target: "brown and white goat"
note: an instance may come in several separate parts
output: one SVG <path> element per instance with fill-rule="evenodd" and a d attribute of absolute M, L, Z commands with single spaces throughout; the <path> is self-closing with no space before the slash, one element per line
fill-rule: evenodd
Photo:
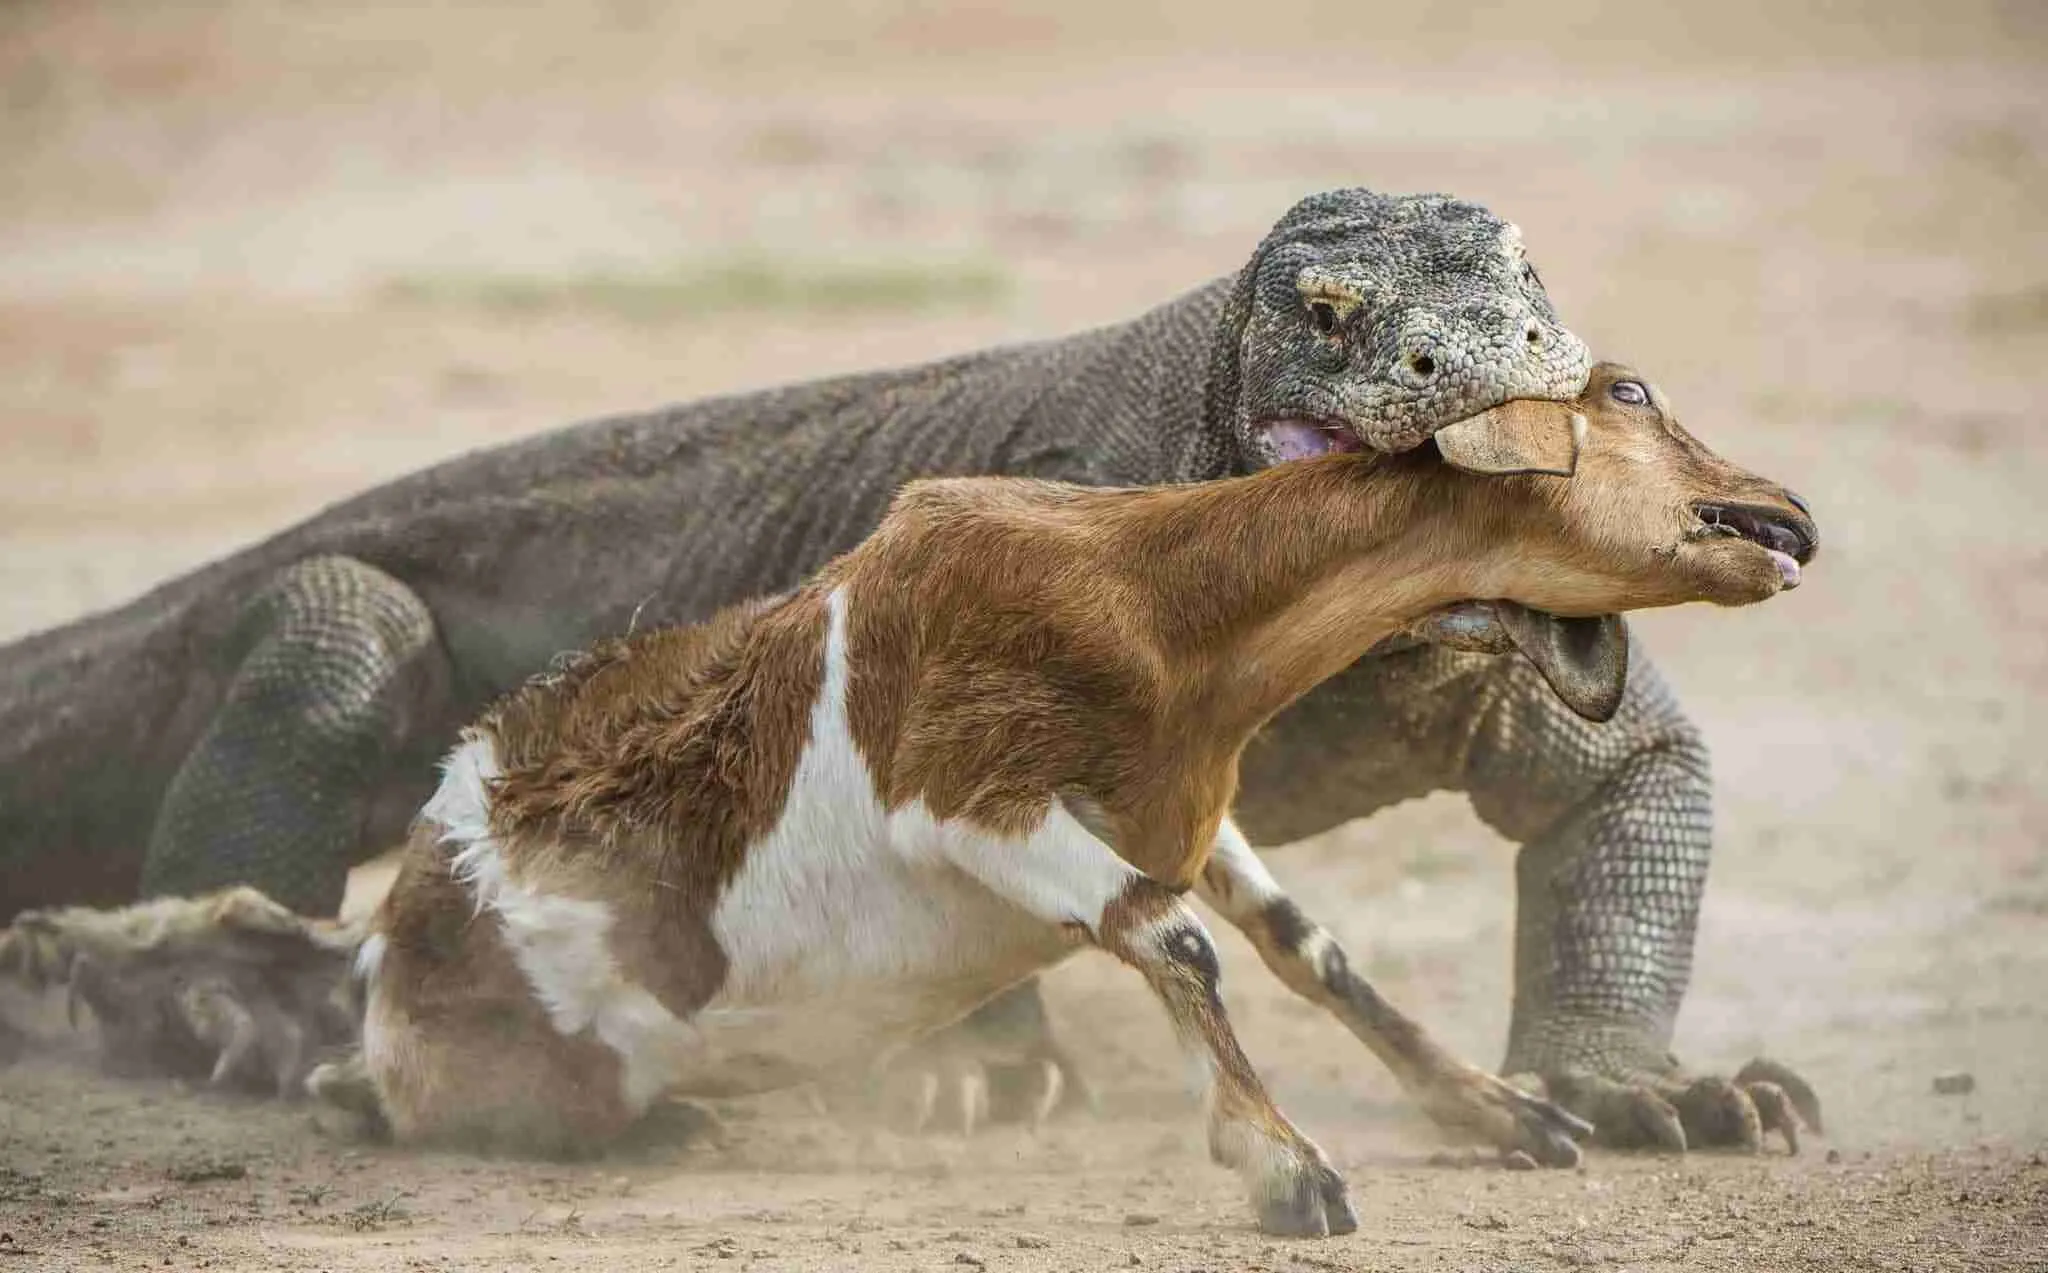
<path fill-rule="evenodd" d="M 362 1062 L 398 1138 L 459 1138 L 560 1150 L 617 1135 L 663 1094 L 725 1095 L 800 1083 L 882 1057 L 1085 945 L 1104 949 L 1146 977 L 1206 1080 L 1213 1156 L 1243 1173 L 1268 1231 L 1318 1234 L 1355 1228 L 1341 1177 L 1268 1098 L 1224 1018 L 1215 947 L 1184 894 L 1194 888 L 1248 934 L 1285 982 L 1337 1013 L 1441 1120 L 1496 1143 L 1569 1160 L 1584 1123 L 1454 1058 L 1350 971 L 1341 949 L 1287 900 L 1228 818 L 1241 750 L 1264 721 L 1384 638 L 1473 601 L 1496 602 L 1520 624 L 1696 601 L 1749 604 L 1792 584 L 1816 537 L 1802 506 L 1782 488 L 1726 464 L 1678 428 L 1659 397 L 1624 368 L 1599 367 L 1579 404 L 1513 403 L 1457 426 L 1417 453 L 1308 459 L 1237 479 L 1157 489 L 1101 489 L 1006 479 L 938 480 L 908 486 L 872 537 L 792 593 L 727 611 L 698 627 L 642 633 L 604 646 L 500 703 L 453 752 L 359 962 L 367 983 Z M 1577 651 L 1579 664 L 1619 666 L 1607 648 Z"/>

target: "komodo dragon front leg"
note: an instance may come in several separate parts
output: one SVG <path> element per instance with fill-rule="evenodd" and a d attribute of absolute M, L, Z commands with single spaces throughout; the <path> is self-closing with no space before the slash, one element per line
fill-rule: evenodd
<path fill-rule="evenodd" d="M 1284 842 L 1433 790 L 1463 790 L 1481 819 L 1518 844 L 1514 998 L 1504 1073 L 1543 1091 L 1597 1126 L 1599 1142 L 1616 1146 L 1761 1145 L 1764 1131 L 1778 1128 L 1796 1148 L 1799 1125 L 1820 1129 L 1820 1106 L 1811 1088 L 1790 1070 L 1756 1061 L 1729 1080 L 1691 1076 L 1668 1051 L 1688 976 L 1711 847 L 1711 789 L 1705 743 L 1638 642 L 1632 648 L 1627 692 L 1613 721 L 1596 725 L 1571 712 L 1526 659 L 1421 646 L 1364 660 L 1341 678 L 1338 693 L 1303 702 L 1246 754 L 1238 816 L 1254 837 Z M 1353 741 L 1348 751 L 1330 747 L 1335 737 Z"/>
<path fill-rule="evenodd" d="M 255 880 L 275 902 L 302 914 L 334 916 L 362 846 L 393 842 L 404 829 L 386 810 L 417 807 L 417 795 L 392 801 L 393 775 L 410 763 L 424 789 L 449 712 L 446 664 L 428 608 L 413 592 L 388 575 L 351 557 L 313 557 L 285 569 L 249 600 L 216 658 L 223 688 L 207 722 L 174 773 L 150 835 L 142 879 L 144 897 L 203 895 Z M 92 943 L 73 942 L 66 924 L 25 915 L 22 933 L 44 933 L 41 961 L 71 981 L 73 999 L 92 1006 L 116 1066 L 143 1068 L 192 1060 L 217 1082 L 254 1083 L 292 1093 L 318 1056 L 305 1042 L 330 1036 L 329 1008 L 302 977 L 249 973 L 203 986 L 142 978 L 139 991 L 107 992 L 134 972 L 162 965 L 163 922 L 100 930 Z M 210 1056 L 215 1017 L 239 1024 L 218 1045 L 235 1051 L 233 1058 Z M 204 927 L 181 919 L 175 928 Z"/>
<path fill-rule="evenodd" d="M 1713 831 L 1708 749 L 1655 668 L 1638 646 L 1622 711 L 1606 726 L 1593 725 L 1566 710 L 1525 660 L 1505 657 L 1477 674 L 1482 685 L 1469 720 L 1462 784 L 1481 819 L 1522 846 L 1517 861 L 1516 988 L 1504 1072 L 1530 1077 L 1600 1127 L 1602 1142 L 1619 1146 L 1762 1145 L 1764 1133 L 1776 1128 L 1796 1153 L 1801 1125 L 1821 1130 L 1819 1099 L 1805 1081 L 1781 1064 L 1758 1058 L 1729 1079 L 1690 1076 L 1668 1049 L 1690 973 L 1698 914 L 1706 882 Z"/>

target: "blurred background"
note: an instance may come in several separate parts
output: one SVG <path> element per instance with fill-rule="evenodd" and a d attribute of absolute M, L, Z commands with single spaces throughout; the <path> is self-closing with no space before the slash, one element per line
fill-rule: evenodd
<path fill-rule="evenodd" d="M 604 413 L 1066 332 L 1131 316 L 1236 266 L 1296 197 L 1335 185 L 1456 192 L 1518 221 L 1562 316 L 1602 354 L 1641 366 L 1710 445 L 1806 493 L 1824 526 L 1824 551 L 1799 593 L 1752 612 L 1655 614 L 1640 621 L 1717 749 L 1720 846 L 1679 1050 L 1704 1068 L 1771 1051 L 1820 1083 L 1841 1145 L 2039 1145 L 2048 1133 L 2048 926 L 2048 447 L 2038 417 L 2048 376 L 2048 7 L 2035 2 L 1385 5 L 1301 0 L 1137 6 L 1077 0 L 1013 9 L 893 0 L 771 0 L 671 7 L 640 0 L 528 9 L 446 3 L 0 3 L 0 640 L 102 608 L 369 485 L 457 452 Z M 1490 1065 L 1505 1039 L 1512 855 L 1448 797 L 1276 854 L 1276 869 L 1307 891 L 1389 991 Z M 1301 1110 L 1399 1106 L 1392 1084 L 1338 1028 L 1276 989 L 1238 945 L 1232 991 L 1254 1052 Z M 1064 974 L 1056 1009 L 1072 1019 L 1116 1004 L 1115 1029 L 1086 1032 L 1095 1057 L 1143 1075 L 1159 1024 L 1115 972 Z M 1931 1074 L 1971 1070 L 1975 1097 L 1933 1098 Z"/>

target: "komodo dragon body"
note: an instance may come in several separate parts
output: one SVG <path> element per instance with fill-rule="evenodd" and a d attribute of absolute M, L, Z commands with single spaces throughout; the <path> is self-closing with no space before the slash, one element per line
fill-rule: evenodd
<path fill-rule="evenodd" d="M 1389 197 L 1353 189 L 1312 197 L 1290 210 L 1242 269 L 1120 326 L 913 367 L 715 399 L 586 424 L 466 456 L 375 490 L 116 610 L 0 648 L 0 916 L 61 903 L 111 904 L 248 882 L 300 912 L 333 914 L 351 865 L 397 840 L 433 784 L 434 763 L 477 710 L 557 657 L 633 625 L 696 621 L 729 602 L 786 588 L 864 536 L 902 481 L 928 475 L 1008 473 L 1127 485 L 1213 478 L 1317 450 L 1414 447 L 1439 427 L 1515 397 L 1572 398 L 1589 373 L 1586 347 L 1558 322 L 1513 228 L 1480 207 L 1440 196 Z M 1706 748 L 1653 668 L 1636 656 L 1612 722 L 1595 725 L 1568 708 L 1533 661 L 1414 643 L 1369 657 L 1278 720 L 1245 756 L 1239 821 L 1258 840 L 1294 839 L 1432 790 L 1464 790 L 1486 822 L 1519 843 L 1516 981 L 1506 1072 L 1541 1076 L 1565 1102 L 1608 1129 L 1675 1128 L 1674 1107 L 1695 1141 L 1756 1135 L 1746 1085 L 1683 1078 L 1666 1050 L 1687 976 L 1710 846 Z"/>

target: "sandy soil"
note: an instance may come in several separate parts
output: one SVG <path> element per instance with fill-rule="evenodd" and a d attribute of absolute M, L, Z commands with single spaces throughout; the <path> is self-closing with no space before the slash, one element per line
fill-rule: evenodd
<path fill-rule="evenodd" d="M 1009 16 L 894 0 L 667 7 L 618 0 L 529 18 L 462 6 L 9 4 L 0 23 L 0 639 L 78 616 L 428 460 L 583 416 L 1114 321 L 1232 267 L 1295 196 L 1332 185 L 1453 189 L 1519 220 L 1563 314 L 1604 354 L 1631 359 L 1665 384 L 1695 432 L 1814 500 L 1827 547 L 1799 594 L 1753 612 L 1660 614 L 1641 621 L 1717 747 L 1720 849 L 1678 1050 L 1703 1068 L 1765 1052 L 1803 1068 L 1828 1100 L 1830 1134 L 1798 1158 L 1596 1156 L 1577 1174 L 1431 1165 L 1432 1136 L 1357 1044 L 1227 944 L 1232 1011 L 1282 1099 L 1349 1173 L 1365 1226 L 1343 1241 L 1275 1245 L 1256 1236 L 1163 1063 L 1165 1028 L 1130 977 L 1085 960 L 1056 977 L 1054 1010 L 1112 1099 L 1103 1119 L 967 1141 L 860 1138 L 782 1102 L 729 1109 L 730 1147 L 656 1150 L 588 1166 L 514 1165 L 356 1149 L 315 1135 L 303 1113 L 101 1078 L 46 1055 L 0 1073 L 0 1267 L 578 1268 L 1891 1268 L 2048 1267 L 2047 753 L 2026 736 L 2048 699 L 2048 446 L 2033 416 L 2048 385 L 2048 22 L 2032 4 L 1834 6 L 1835 23 L 1779 4 L 1723 3 L 1677 18 L 1585 1 L 1483 7 L 1182 3 L 1169 26 L 1124 7 L 1068 1 Z M 1368 962 L 1374 979 L 1476 1058 L 1497 1058 L 1505 1029 L 1512 854 L 1452 800 L 1433 800 L 1275 854 L 1275 867 Z M 1944 1071 L 1970 1072 L 1973 1095 L 1933 1095 Z"/>

